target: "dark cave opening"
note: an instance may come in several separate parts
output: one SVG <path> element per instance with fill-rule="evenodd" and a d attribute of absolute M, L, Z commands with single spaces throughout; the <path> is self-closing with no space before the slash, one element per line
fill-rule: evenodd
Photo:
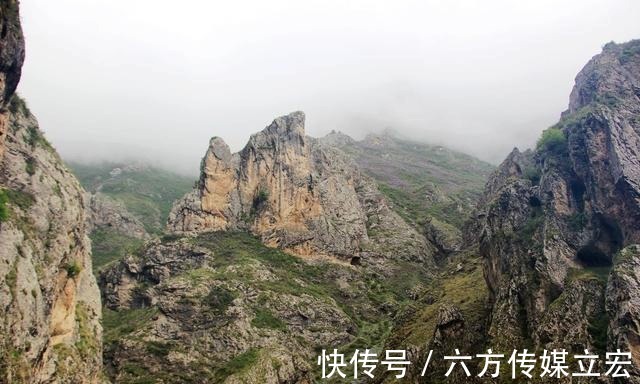
<path fill-rule="evenodd" d="M 577 257 L 579 261 L 587 267 L 607 267 L 612 265 L 611 258 L 604 252 L 594 245 L 589 245 L 580 249 L 577 253 Z"/>

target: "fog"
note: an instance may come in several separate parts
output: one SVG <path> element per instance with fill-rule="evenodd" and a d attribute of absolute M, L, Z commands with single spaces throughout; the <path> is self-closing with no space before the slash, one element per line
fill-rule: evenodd
<path fill-rule="evenodd" d="M 47 136 L 66 160 L 146 160 L 183 172 L 196 173 L 210 136 L 222 136 L 234 151 L 243 147 L 250 134 L 262 129 L 276 117 L 298 109 L 307 112 L 307 134 L 320 137 L 335 128 L 356 138 L 391 127 L 404 136 L 464 151 L 496 164 L 515 146 L 531 147 L 542 130 L 556 122 L 566 107 L 576 73 L 607 41 L 621 42 L 640 37 L 640 2 L 636 0 L 439 1 L 309 0 L 285 1 L 21 0 L 22 16 L 28 53 L 18 92 L 25 98 Z"/>

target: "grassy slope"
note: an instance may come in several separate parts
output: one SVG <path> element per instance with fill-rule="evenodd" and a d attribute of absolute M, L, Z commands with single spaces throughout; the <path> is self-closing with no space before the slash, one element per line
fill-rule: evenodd
<path fill-rule="evenodd" d="M 494 166 L 468 155 L 442 147 L 403 140 L 389 135 L 369 136 L 366 140 L 343 145 L 342 149 L 351 155 L 362 169 L 379 183 L 380 189 L 394 204 L 394 208 L 405 220 L 416 225 L 420 225 L 429 220 L 435 220 L 447 226 L 459 228 L 473 207 L 483 188 L 487 178 Z"/>
<path fill-rule="evenodd" d="M 133 167 L 127 170 L 122 164 L 110 163 L 93 164 L 91 165 L 71 163 L 69 165 L 85 189 L 92 192 L 99 191 L 123 203 L 129 211 L 137 217 L 144 225 L 146 230 L 151 233 L 162 233 L 167 218 L 173 202 L 192 189 L 194 182 L 193 178 L 177 174 L 164 170 L 147 166 Z M 111 176 L 110 172 L 115 168 L 125 169 L 120 175 Z"/>
<path fill-rule="evenodd" d="M 346 345 L 306 345 L 310 351 L 339 347 L 345 353 L 351 353 L 357 348 L 372 348 L 381 350 L 394 324 L 392 313 L 400 312 L 414 303 L 411 291 L 429 284 L 430 276 L 420 264 L 398 263 L 392 275 L 382 279 L 381 274 L 350 266 L 327 262 L 310 263 L 276 249 L 266 247 L 256 238 L 244 232 L 218 232 L 203 234 L 192 240 L 194 244 L 211 249 L 215 257 L 210 269 L 206 268 L 187 271 L 180 278 L 194 285 L 203 284 L 215 287 L 217 281 L 226 281 L 228 287 L 250 287 L 240 291 L 231 291 L 230 295 L 241 295 L 247 290 L 258 293 L 260 298 L 254 311 L 255 317 L 251 322 L 254 327 L 282 331 L 282 337 L 291 337 L 284 320 L 268 309 L 269 301 L 284 294 L 297 296 L 310 295 L 328 302 L 334 301 L 357 325 L 352 342 Z M 154 312 L 155 308 L 114 311 L 106 310 L 104 323 L 106 351 L 113 351 L 123 339 L 136 339 L 149 323 L 133 319 L 149 318 Z M 244 369 L 255 360 L 241 354 L 227 363 L 212 359 L 204 366 L 187 368 L 193 372 L 212 372 L 216 382 L 223 381 L 225 377 Z M 152 372 L 143 363 L 129 368 L 133 375 L 120 377 L 121 382 L 136 382 L 141 379 L 155 380 L 161 377 L 171 383 L 174 378 L 172 372 Z M 246 272 L 256 263 L 264 265 L 277 279 L 272 281 L 253 279 L 251 274 Z M 354 295 L 346 295 L 344 289 L 340 289 L 337 279 L 346 276 L 352 287 Z M 172 241 L 175 236 L 166 236 L 162 241 Z"/>

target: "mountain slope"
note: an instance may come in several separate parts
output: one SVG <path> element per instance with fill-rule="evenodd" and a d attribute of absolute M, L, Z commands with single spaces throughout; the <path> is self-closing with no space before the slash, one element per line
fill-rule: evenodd
<path fill-rule="evenodd" d="M 437 146 L 401 139 L 389 132 L 377 135 L 370 134 L 363 140 L 357 141 L 339 132 L 333 132 L 321 139 L 325 143 L 336 146 L 352 156 L 360 168 L 383 186 L 381 190 L 399 206 L 402 216 L 414 223 L 423 223 L 428 215 L 451 225 L 460 227 L 474 206 L 481 193 L 489 174 L 494 170 L 493 166 L 468 155 Z"/>
<path fill-rule="evenodd" d="M 639 313 L 630 304 L 637 301 L 638 261 L 637 244 L 640 238 L 640 85 L 640 40 L 623 44 L 608 43 L 601 53 L 593 58 L 578 75 L 570 99 L 569 107 L 558 124 L 544 132 L 534 152 L 521 153 L 515 149 L 489 181 L 477 222 L 479 247 L 485 259 L 485 273 L 493 304 L 488 344 L 495 349 L 506 349 L 516 345 L 531 345 L 537 348 L 570 347 L 576 351 L 589 350 L 599 352 L 619 349 L 632 352 L 634 362 L 632 383 L 638 383 L 640 362 Z"/>
<path fill-rule="evenodd" d="M 395 321 L 394 316 L 416 303 L 434 276 L 433 247 L 388 206 L 373 180 L 360 173 L 356 165 L 341 151 L 304 135 L 304 115 L 299 112 L 279 118 L 251 138 L 245 149 L 234 155 L 220 138 L 213 138 L 202 163 L 202 174 L 197 188 L 175 204 L 168 223 L 171 233 L 101 270 L 100 283 L 105 304 L 106 359 L 110 376 L 119 382 L 135 382 L 137 377 L 168 382 L 198 381 L 233 383 L 306 383 L 318 378 L 313 361 L 318 349 L 335 347 L 345 351 L 367 347 L 382 348 Z M 130 328 L 119 325 L 131 319 L 137 319 Z"/>
<path fill-rule="evenodd" d="M 193 179 L 188 177 L 140 163 L 128 164 L 114 163 L 83 164 L 76 162 L 69 162 L 70 167 L 86 190 L 93 193 L 100 192 L 123 204 L 126 208 L 130 212 L 142 222 L 149 233 L 162 233 L 170 210 L 174 202 L 180 198 L 193 187 Z"/>
<path fill-rule="evenodd" d="M 410 224 L 425 234 L 430 241 L 438 247 L 441 254 L 446 254 L 459 249 L 462 242 L 461 230 L 481 195 L 485 183 L 490 173 L 494 170 L 493 166 L 468 155 L 445 148 L 401 139 L 389 132 L 377 135 L 371 134 L 361 141 L 357 141 L 340 132 L 333 132 L 320 139 L 323 143 L 340 149 L 352 157 L 361 170 L 376 181 L 379 189 L 392 203 L 392 208 Z"/>
<path fill-rule="evenodd" d="M 0 1 L 0 126 L 0 282 L 0 383 L 55 383 L 59 382 L 90 383 L 101 382 L 102 359 L 101 352 L 100 297 L 94 276 L 91 272 L 90 243 L 86 235 L 82 191 L 77 181 L 65 168 L 55 151 L 42 135 L 37 122 L 26 106 L 25 102 L 14 94 L 20 78 L 24 54 L 24 43 L 17 0 Z"/>
<path fill-rule="evenodd" d="M 99 322 L 101 314 L 100 296 L 91 266 L 91 244 L 87 236 L 83 198 L 84 192 L 75 178 L 65 167 L 55 151 L 44 138 L 33 115 L 21 103 L 10 107 L 7 138 L 0 173 L 1 200 L 4 213 L 0 221 L 0 276 L 3 283 L 0 287 L 0 344 L 0 381 L 10 383 L 34 383 L 57 382 L 92 383 L 101 381 L 102 355 L 101 326 Z"/>

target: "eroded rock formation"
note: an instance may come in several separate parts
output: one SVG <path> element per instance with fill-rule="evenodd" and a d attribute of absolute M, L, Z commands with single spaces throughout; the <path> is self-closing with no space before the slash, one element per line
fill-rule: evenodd
<path fill-rule="evenodd" d="M 25 54 L 24 40 L 20 22 L 18 0 L 8 0 L 0 3 L 0 110 L 0 160 L 4 151 L 4 142 L 6 137 L 8 126 L 8 112 L 7 107 L 15 91 L 20 79 L 22 66 L 24 60 Z"/>
<path fill-rule="evenodd" d="M 5 151 L 0 169 L 0 184 L 3 196 L 3 213 L 0 225 L 0 295 L 0 381 L 10 383 L 92 383 L 101 381 L 102 347 L 100 317 L 101 311 L 100 296 L 96 282 L 91 270 L 91 245 L 87 235 L 83 197 L 84 192 L 75 178 L 65 167 L 55 151 L 42 135 L 35 119 L 22 103 L 10 106 L 9 120 Z M 14 96 L 12 103 L 19 103 Z"/>
<path fill-rule="evenodd" d="M 534 153 L 514 151 L 489 180 L 476 223 L 480 232 L 480 249 L 485 259 L 485 277 L 491 292 L 493 307 L 488 343 L 496 349 L 508 349 L 516 345 L 534 345 L 540 347 L 599 351 L 620 349 L 633 351 L 636 371 L 640 365 L 638 357 L 638 314 L 630 306 L 636 296 L 634 278 L 636 258 L 635 246 L 640 240 L 640 77 L 640 40 L 623 44 L 607 43 L 602 53 L 594 57 L 577 76 L 568 109 L 558 124 L 544 134 Z"/>
<path fill-rule="evenodd" d="M 168 227 L 173 232 L 199 232 L 247 228 L 260 236 L 265 244 L 302 255 L 322 254 L 347 258 L 369 258 L 373 256 L 386 256 L 430 262 L 434 249 L 419 233 L 408 225 L 392 210 L 369 178 L 361 174 L 351 160 L 341 152 L 305 135 L 304 127 L 305 117 L 301 111 L 277 118 L 264 130 L 251 136 L 249 142 L 240 152 L 233 154 L 221 138 L 213 137 L 201 165 L 201 176 L 198 187 L 175 205 L 170 216 Z"/>

